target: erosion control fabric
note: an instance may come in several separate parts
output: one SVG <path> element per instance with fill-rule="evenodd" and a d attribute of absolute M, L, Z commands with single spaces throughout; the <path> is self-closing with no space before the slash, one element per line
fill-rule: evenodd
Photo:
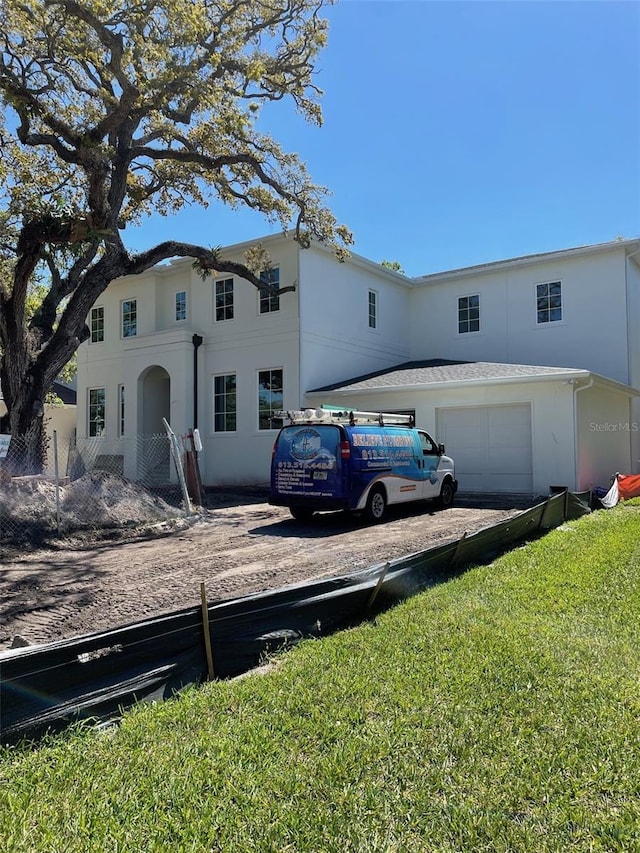
<path fill-rule="evenodd" d="M 11 744 L 62 729 L 71 722 L 84 719 L 103 721 L 115 718 L 135 701 L 167 699 L 185 686 L 206 680 L 208 672 L 201 608 L 191 608 L 108 631 L 43 645 L 13 650 L 0 655 L 0 735 L 3 743 Z M 305 638 L 323 636 L 358 622 L 473 565 L 488 562 L 509 547 L 589 511 L 588 497 L 564 492 L 499 523 L 458 540 L 353 573 L 207 605 L 215 677 L 228 678 L 252 669 L 267 655 Z"/>

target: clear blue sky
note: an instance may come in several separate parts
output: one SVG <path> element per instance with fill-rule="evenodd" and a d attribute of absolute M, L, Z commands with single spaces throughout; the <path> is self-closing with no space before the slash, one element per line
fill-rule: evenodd
<path fill-rule="evenodd" d="M 635 2 L 524 1 L 490 2 L 425 2 L 397 0 L 343 0 L 325 14 L 330 20 L 329 44 L 319 57 L 317 82 L 323 90 L 324 127 L 315 129 L 280 104 L 267 117 L 272 132 L 285 148 L 301 154 L 314 180 L 331 188 L 331 210 L 354 231 L 356 252 L 373 260 L 398 260 L 408 274 L 414 275 L 526 254 L 640 235 L 640 5 Z M 134 251 L 170 237 L 217 246 L 262 236 L 272 230 L 260 216 L 215 205 L 205 211 L 192 208 L 169 220 L 155 215 L 147 224 L 124 235 Z"/>

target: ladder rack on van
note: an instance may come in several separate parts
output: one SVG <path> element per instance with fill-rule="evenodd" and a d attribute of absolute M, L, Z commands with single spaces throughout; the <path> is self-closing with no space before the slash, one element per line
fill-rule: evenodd
<path fill-rule="evenodd" d="M 352 409 L 344 409 L 332 406 L 323 406 L 315 409 L 308 408 L 304 410 L 285 410 L 276 412 L 276 417 L 281 418 L 289 425 L 298 424 L 347 424 L 353 426 L 357 424 L 375 423 L 381 426 L 388 425 L 401 425 L 414 427 L 414 419 L 412 415 L 377 412 L 369 412 Z"/>

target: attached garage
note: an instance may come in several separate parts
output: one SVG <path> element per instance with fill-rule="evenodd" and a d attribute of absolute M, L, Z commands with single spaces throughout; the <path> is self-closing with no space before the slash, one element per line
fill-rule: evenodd
<path fill-rule="evenodd" d="M 457 476 L 466 491 L 529 493 L 533 491 L 531 404 L 475 406 L 451 408 L 440 408 L 436 410 L 436 431 L 440 441 L 444 443 L 448 454 L 455 459 Z"/>
<path fill-rule="evenodd" d="M 581 369 L 485 362 L 458 362 L 436 359 L 405 364 L 306 393 L 304 405 L 331 404 L 376 412 L 415 412 L 416 424 L 430 431 L 454 460 L 460 493 L 548 494 L 550 486 L 566 485 L 571 489 L 587 489 L 595 485 L 608 486 L 612 473 L 631 471 L 631 399 L 638 391 Z"/>

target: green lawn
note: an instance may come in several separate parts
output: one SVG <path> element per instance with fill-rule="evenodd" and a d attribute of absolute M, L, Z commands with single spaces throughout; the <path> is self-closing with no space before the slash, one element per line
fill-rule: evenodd
<path fill-rule="evenodd" d="M 308 851 L 312 853 L 363 851 L 636 851 L 640 843 L 640 508 L 623 506 L 566 525 L 492 563 L 432 589 L 363 626 L 323 640 L 305 642 L 283 657 L 269 673 L 187 691 L 179 700 L 132 710 L 118 727 L 105 732 L 75 731 L 32 750 L 8 750 L 0 755 L 0 842 L 4 851 L 101 851 Z"/>

